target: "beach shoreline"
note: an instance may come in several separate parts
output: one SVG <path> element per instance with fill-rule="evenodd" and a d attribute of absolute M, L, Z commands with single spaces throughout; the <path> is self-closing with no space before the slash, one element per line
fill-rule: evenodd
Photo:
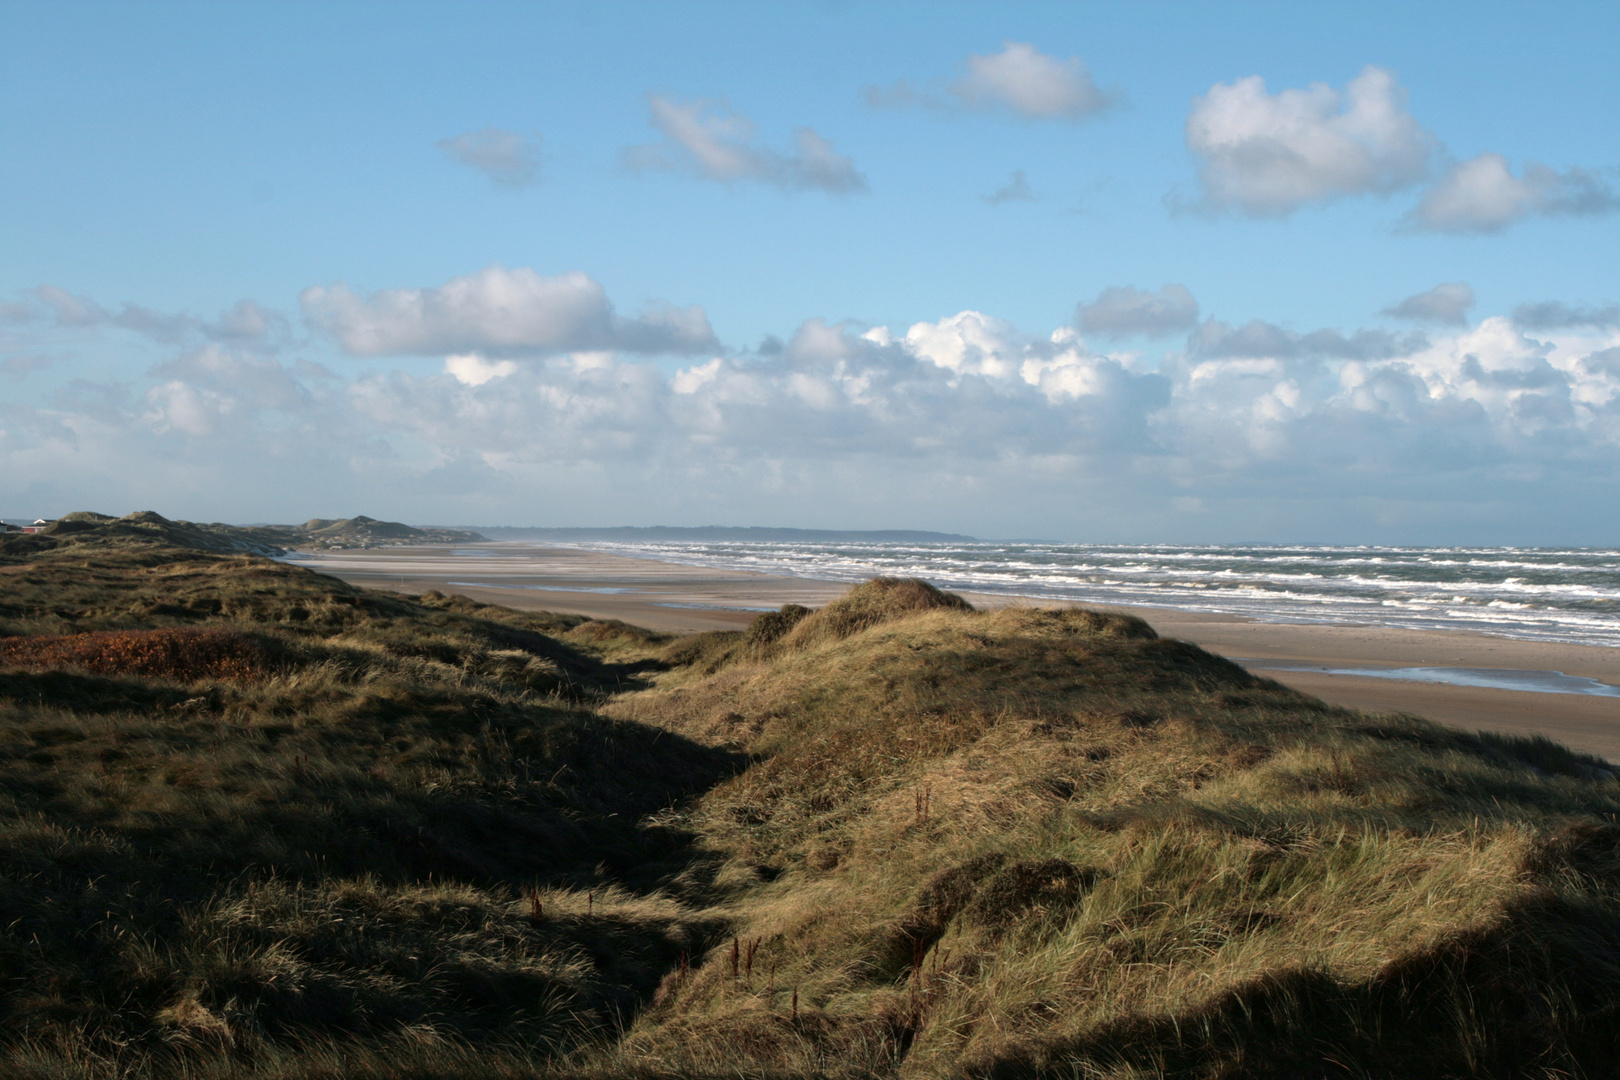
<path fill-rule="evenodd" d="M 1558 672 L 1620 686 L 1620 648 L 1509 638 L 1471 631 L 1412 629 L 1348 623 L 1264 622 L 1243 617 L 1173 608 L 1087 604 L 1141 616 L 1163 636 L 1189 641 L 1219 655 L 1244 658 L 1255 672 L 1339 705 L 1381 712 L 1411 712 L 1455 727 L 1548 737 L 1580 750 L 1620 762 L 1620 698 L 1462 686 L 1264 667 L 1267 660 L 1333 668 L 1459 667 Z M 293 556 L 291 561 L 359 585 L 416 595 L 433 589 L 524 610 L 546 610 L 615 619 L 667 633 L 741 629 L 760 613 L 791 602 L 816 607 L 844 594 L 850 583 L 689 565 L 578 548 L 491 541 L 473 545 L 366 549 Z M 1054 606 L 1056 602 L 1004 594 L 966 592 L 962 594 L 977 606 Z"/>

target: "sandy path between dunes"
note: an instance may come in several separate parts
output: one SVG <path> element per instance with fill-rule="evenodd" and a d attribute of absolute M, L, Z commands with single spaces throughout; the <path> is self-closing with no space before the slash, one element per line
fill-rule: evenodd
<path fill-rule="evenodd" d="M 300 557 L 297 562 L 356 584 L 411 593 L 436 589 L 521 609 L 580 613 L 673 632 L 742 628 L 760 612 L 788 603 L 819 606 L 844 593 L 848 584 L 782 576 L 687 566 L 584 550 L 486 542 L 453 548 L 434 546 L 348 551 Z M 1560 671 L 1620 686 L 1620 648 L 1522 641 L 1464 632 L 1410 630 L 1347 624 L 1290 624 L 1255 622 L 1228 616 L 1155 608 L 1125 608 L 1146 619 L 1164 636 L 1185 639 L 1221 655 L 1346 667 L 1470 667 Z M 1370 710 L 1411 712 L 1464 729 L 1542 735 L 1620 763 L 1620 698 L 1475 688 L 1321 673 L 1268 670 L 1251 664 L 1260 673 L 1335 704 Z M 984 606 L 1042 602 L 999 595 L 968 593 L 969 600 Z"/>

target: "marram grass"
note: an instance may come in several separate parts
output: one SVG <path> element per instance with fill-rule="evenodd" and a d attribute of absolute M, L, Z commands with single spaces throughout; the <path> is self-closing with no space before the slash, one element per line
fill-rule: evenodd
<path fill-rule="evenodd" d="M 672 638 L 612 622 L 513 611 L 448 596 L 386 596 L 250 556 L 209 554 L 89 519 L 67 535 L 0 539 L 0 1076 L 13 1077 L 547 1077 L 552 1076 L 1601 1077 L 1620 1073 L 1620 786 L 1605 764 L 1546 742 L 1453 732 L 1416 718 L 1333 709 L 1126 618 L 1080 610 L 980 612 L 919 582 L 874 580 L 818 612 L 789 607 L 741 633 Z"/>

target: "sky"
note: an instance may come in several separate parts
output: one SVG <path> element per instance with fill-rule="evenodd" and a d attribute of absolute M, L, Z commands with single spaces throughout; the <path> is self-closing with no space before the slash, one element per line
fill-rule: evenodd
<path fill-rule="evenodd" d="M 1620 5 L 1605 3 L 520 3 L 0 3 L 0 517 L 29 519 L 83 509 L 245 523 L 366 514 L 427 525 L 708 525 L 921 529 L 1070 541 L 1616 545 L 1620 521 Z"/>

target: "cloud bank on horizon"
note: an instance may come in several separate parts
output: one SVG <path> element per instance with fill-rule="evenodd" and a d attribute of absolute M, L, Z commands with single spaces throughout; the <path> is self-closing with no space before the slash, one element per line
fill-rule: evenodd
<path fill-rule="evenodd" d="M 342 284 L 304 291 L 304 324 L 354 361 L 401 355 L 441 356 L 440 371 L 367 368 L 351 378 L 285 353 L 283 318 L 259 317 L 257 334 L 221 335 L 258 307 L 245 302 L 213 321 L 174 316 L 120 317 L 91 300 L 43 286 L 12 307 L 12 326 L 101 326 L 180 350 L 147 371 L 148 383 L 74 381 L 43 406 L 6 408 L 0 451 L 11 475 L 51 476 L 53 485 L 126 501 L 158 501 L 175 483 L 266 488 L 312 474 L 327 498 L 362 499 L 377 483 L 416 489 L 456 520 L 481 521 L 510 499 L 574 498 L 600 515 L 624 503 L 589 498 L 591 486 L 627 492 L 663 516 L 695 504 L 709 515 L 736 497 L 828 498 L 855 478 L 884 513 L 926 516 L 942 490 L 968 494 L 1016 522 L 1015 504 L 1056 488 L 1098 492 L 1117 513 L 1172 501 L 1182 510 L 1266 502 L 1293 510 L 1332 498 L 1347 506 L 1388 501 L 1391 492 L 1448 503 L 1459 489 L 1519 488 L 1557 498 L 1610 484 L 1620 461 L 1620 315 L 1614 307 L 1578 309 L 1552 301 L 1467 323 L 1468 285 L 1449 282 L 1390 306 L 1391 316 L 1445 327 L 1444 333 L 1374 327 L 1300 332 L 1257 319 L 1235 325 L 1205 316 L 1186 287 L 1112 287 L 1076 309 L 1076 323 L 1033 334 L 986 313 L 966 311 L 899 329 L 806 319 L 785 339 L 750 350 L 721 350 L 699 305 L 619 318 L 600 285 L 579 272 L 547 279 L 530 270 L 494 267 L 438 286 L 359 295 Z M 1096 347 L 1091 338 L 1186 336 L 1157 357 Z M 673 364 L 635 354 L 680 352 L 693 358 Z M 1105 490 L 1128 476 L 1131 495 Z"/>
<path fill-rule="evenodd" d="M 369 210 L 320 176 L 286 199 L 337 239 L 279 265 L 268 291 L 230 283 L 252 254 L 220 246 L 210 273 L 157 270 L 166 288 L 143 292 L 141 274 L 91 273 L 98 252 L 169 242 L 124 225 L 58 253 L 19 218 L 19 266 L 0 266 L 0 514 L 140 509 L 241 520 L 358 511 L 438 523 L 897 525 L 1048 538 L 1612 543 L 1620 512 L 1620 268 L 1603 256 L 1620 220 L 1614 141 L 1559 131 L 1562 142 L 1439 106 L 1435 70 L 1335 54 L 1320 80 L 1205 64 L 1192 76 L 1021 27 L 902 54 L 827 51 L 835 34 L 746 70 L 768 31 L 737 29 L 719 67 L 652 66 L 644 76 L 578 68 L 553 87 L 578 118 L 470 89 L 411 140 L 359 120 L 373 105 L 312 126 L 311 140 L 365 139 L 367 153 L 320 160 L 382 170 L 368 191 L 410 190 L 378 211 L 371 241 L 348 229 Z M 352 252 L 370 243 L 389 252 L 357 271 Z M 267 253 L 287 247 L 273 231 L 249 232 Z M 1294 298 L 1296 314 L 1278 318 L 1276 294 Z M 193 234 L 173 251 L 213 251 Z"/>

